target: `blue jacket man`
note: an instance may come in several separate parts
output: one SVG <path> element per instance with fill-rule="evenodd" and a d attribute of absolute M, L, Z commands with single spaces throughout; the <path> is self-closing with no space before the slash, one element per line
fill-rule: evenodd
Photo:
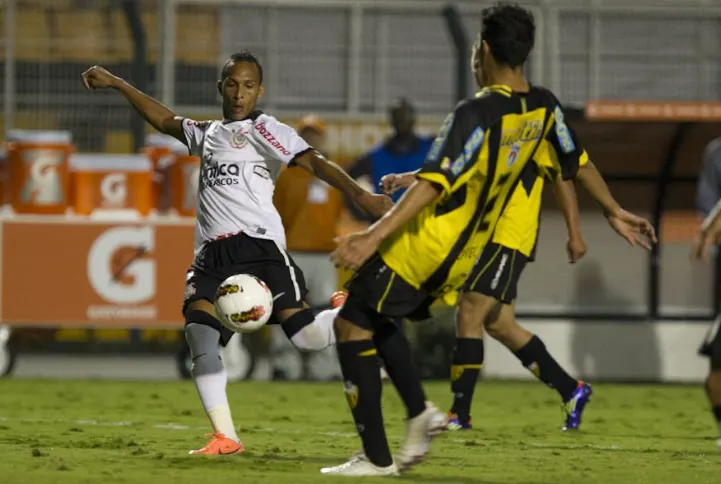
<path fill-rule="evenodd" d="M 434 138 L 420 136 L 415 133 L 416 115 L 415 109 L 407 99 L 402 98 L 394 102 L 389 111 L 390 123 L 393 129 L 393 134 L 382 143 L 372 149 L 351 166 L 349 174 L 360 183 L 364 182 L 372 187 L 374 192 L 378 191 L 379 182 L 383 176 L 393 173 L 404 173 L 419 169 L 423 163 Z M 350 203 L 349 210 L 357 220 L 369 220 L 366 214 Z M 403 191 L 399 191 L 391 195 L 395 203 L 402 195 Z"/>

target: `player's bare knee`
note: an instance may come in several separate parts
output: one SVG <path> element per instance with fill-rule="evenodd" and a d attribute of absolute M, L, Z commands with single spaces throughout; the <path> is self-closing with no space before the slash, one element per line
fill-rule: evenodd
<path fill-rule="evenodd" d="M 511 338 L 512 334 L 520 329 L 513 316 L 512 311 L 509 315 L 504 305 L 499 304 L 492 309 L 484 321 L 484 328 L 490 336 L 502 342 L 507 339 Z"/>
<path fill-rule="evenodd" d="M 460 295 L 457 316 L 457 336 L 461 338 L 481 338 L 483 335 L 485 321 L 499 303 L 490 297 L 478 293 L 470 292 L 465 292 Z"/>
<path fill-rule="evenodd" d="M 337 341 L 342 342 L 363 340 L 372 339 L 373 333 L 355 324 L 340 317 L 336 317 L 334 324 L 334 329 Z"/>

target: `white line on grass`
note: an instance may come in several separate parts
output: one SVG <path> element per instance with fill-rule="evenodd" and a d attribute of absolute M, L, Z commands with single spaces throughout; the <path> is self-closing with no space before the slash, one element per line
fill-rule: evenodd
<path fill-rule="evenodd" d="M 20 423 L 41 423 L 46 424 L 51 423 L 70 424 L 103 427 L 142 427 L 167 430 L 179 430 L 208 431 L 207 427 L 193 427 L 173 423 L 157 424 L 148 425 L 140 422 L 124 421 L 101 421 L 90 419 L 70 420 L 72 421 L 43 419 L 14 419 L 0 416 L 0 421 Z M 549 444 L 538 442 L 521 441 L 521 445 L 539 448 L 559 448 L 573 450 L 586 449 L 611 451 L 630 450 L 617 445 L 573 444 Z M 310 432 L 294 429 L 258 428 L 251 428 L 248 432 L 285 434 L 292 434 L 296 435 L 303 434 L 337 438 L 356 438 L 358 434 L 341 432 Z M 492 445 L 497 442 L 478 439 L 467 439 L 447 438 L 443 440 L 465 445 L 471 442 L 481 445 Z"/>

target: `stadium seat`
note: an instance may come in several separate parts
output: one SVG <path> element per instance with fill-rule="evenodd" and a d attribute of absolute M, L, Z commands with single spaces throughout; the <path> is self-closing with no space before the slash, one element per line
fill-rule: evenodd
<path fill-rule="evenodd" d="M 15 28 L 16 50 L 16 57 L 18 61 L 23 61 L 36 62 L 45 60 L 49 57 L 51 45 L 46 13 L 38 8 L 33 9 L 18 9 L 17 14 L 17 23 Z"/>
<path fill-rule="evenodd" d="M 218 61 L 220 48 L 219 33 L 220 28 L 216 9 L 196 8 L 187 7 L 178 9 L 176 25 L 176 61 L 188 64 L 210 66 L 215 67 Z M 185 32 L 193 32 L 192 36 L 186 35 Z"/>

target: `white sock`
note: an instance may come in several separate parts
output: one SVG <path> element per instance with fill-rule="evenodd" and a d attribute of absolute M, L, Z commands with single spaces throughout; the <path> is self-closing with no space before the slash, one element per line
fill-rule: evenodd
<path fill-rule="evenodd" d="M 291 338 L 291 342 L 299 349 L 305 351 L 319 351 L 336 343 L 333 323 L 341 308 L 336 309 L 321 311 L 315 318 L 312 324 L 305 327 L 297 333 Z"/>
<path fill-rule="evenodd" d="M 203 406 L 208 416 L 215 431 L 223 434 L 228 438 L 239 441 L 233 422 L 227 398 L 226 390 L 227 376 L 225 369 L 220 372 L 196 376 L 195 379 L 196 387 Z"/>

